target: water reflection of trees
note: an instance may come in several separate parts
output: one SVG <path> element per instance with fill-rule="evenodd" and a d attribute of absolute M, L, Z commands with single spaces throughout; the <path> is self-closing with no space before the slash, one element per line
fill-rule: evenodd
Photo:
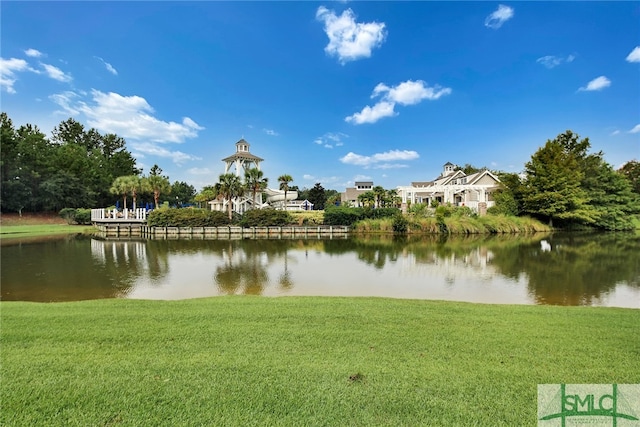
<path fill-rule="evenodd" d="M 288 269 L 289 256 L 288 251 L 292 248 L 298 248 L 306 246 L 303 240 L 248 240 L 235 240 L 225 241 L 225 246 L 221 254 L 224 261 L 223 265 L 218 266 L 214 274 L 214 280 L 220 292 L 224 294 L 232 294 L 261 295 L 270 281 L 268 269 L 271 265 L 281 263 L 282 267 L 277 282 L 284 291 L 294 286 L 294 282 Z"/>
<path fill-rule="evenodd" d="M 579 305 L 589 305 L 600 300 L 614 289 L 617 284 L 624 283 L 632 287 L 640 287 L 640 261 L 637 255 L 640 251 L 640 239 L 633 234 L 619 233 L 589 234 L 566 234 L 553 235 L 544 240 L 550 246 L 543 247 L 540 242 L 518 245 L 509 250 L 495 252 L 493 262 L 499 268 L 501 273 L 509 277 L 517 278 L 525 274 L 529 291 L 538 304 Z"/>
<path fill-rule="evenodd" d="M 467 271 L 468 276 L 489 278 L 497 274 L 525 283 L 536 303 L 576 305 L 592 304 L 603 298 L 621 283 L 640 288 L 640 239 L 633 234 L 608 233 L 596 234 L 429 236 L 369 236 L 344 239 L 190 240 L 92 240 L 85 237 L 68 237 L 41 244 L 36 242 L 11 244 L 2 242 L 2 300 L 54 301 L 124 297 L 141 278 L 148 278 L 152 283 L 162 283 L 169 273 L 171 255 L 209 255 L 214 269 L 212 280 L 221 294 L 263 294 L 267 286 L 276 286 L 284 292 L 295 287 L 297 278 L 292 267 L 300 253 L 326 253 L 329 257 L 354 254 L 358 261 L 379 270 L 395 266 L 401 258 L 404 265 L 420 264 L 439 265 L 438 269 L 428 269 L 434 274 L 454 274 Z M 327 265 L 327 275 L 341 272 L 331 272 L 332 265 Z"/>
<path fill-rule="evenodd" d="M 589 305 L 599 301 L 621 283 L 640 288 L 640 239 L 634 234 L 611 233 L 597 234 L 557 234 L 508 235 L 430 236 L 395 238 L 388 236 L 360 237 L 344 241 L 324 241 L 326 253 L 341 254 L 355 251 L 359 260 L 378 269 L 384 268 L 386 264 L 395 262 L 399 257 L 411 254 L 416 263 L 433 264 L 443 263 L 460 269 L 472 266 L 491 266 L 500 274 L 515 280 L 525 279 L 529 292 L 538 304 Z"/>

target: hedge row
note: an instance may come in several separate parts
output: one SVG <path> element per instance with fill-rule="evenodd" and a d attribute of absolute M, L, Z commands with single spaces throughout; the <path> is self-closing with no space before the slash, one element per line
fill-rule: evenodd
<path fill-rule="evenodd" d="M 165 227 L 211 227 L 229 225 L 230 221 L 226 213 L 204 209 L 191 208 L 183 209 L 159 208 L 148 213 L 147 220 L 148 226 Z"/>
<path fill-rule="evenodd" d="M 339 225 L 350 226 L 359 221 L 367 219 L 373 219 L 392 218 L 402 213 L 398 208 L 376 208 L 378 209 L 368 208 L 336 207 L 330 206 L 325 210 L 324 219 L 324 225 Z"/>
<path fill-rule="evenodd" d="M 291 224 L 293 220 L 292 216 L 286 211 L 270 209 L 265 209 L 261 210 L 252 210 L 245 212 L 239 222 L 239 225 L 243 227 L 255 227 L 278 226 L 283 226 Z"/>

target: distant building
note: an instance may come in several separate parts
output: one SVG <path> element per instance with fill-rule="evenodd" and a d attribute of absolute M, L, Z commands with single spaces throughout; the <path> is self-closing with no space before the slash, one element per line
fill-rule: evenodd
<path fill-rule="evenodd" d="M 341 193 L 341 203 L 344 204 L 346 203 L 352 206 L 356 207 L 360 206 L 360 202 L 358 200 L 358 196 L 363 193 L 367 191 L 371 191 L 373 188 L 373 181 L 356 181 L 354 187 L 348 187 L 345 192 Z"/>
<path fill-rule="evenodd" d="M 500 184 L 499 178 L 488 170 L 484 170 L 467 176 L 462 170 L 457 170 L 454 164 L 447 162 L 443 167 L 443 173 L 432 181 L 413 182 L 408 186 L 398 186 L 397 190 L 402 202 L 402 209 L 405 210 L 410 204 L 421 203 L 430 204 L 435 201 L 441 204 L 450 204 L 456 206 L 467 206 L 481 214 L 485 213 L 486 209 L 494 205 L 493 192 L 499 188 Z"/>
<path fill-rule="evenodd" d="M 269 207 L 278 209 L 293 210 L 306 210 L 301 207 L 303 201 L 297 204 L 293 203 L 298 196 L 297 191 L 288 191 L 286 195 L 286 204 L 283 190 L 266 188 L 264 192 L 256 192 L 255 200 L 251 191 L 247 191 L 244 195 L 230 201 L 223 198 L 219 198 L 209 202 L 211 210 L 227 212 L 228 204 L 231 203 L 233 212 L 240 214 L 252 209 L 260 209 Z M 264 159 L 254 155 L 250 151 L 250 145 L 246 140 L 242 139 L 235 143 L 236 149 L 236 153 L 221 160 L 225 163 L 225 174 L 229 173 L 233 173 L 244 181 L 244 176 L 247 171 L 254 168 L 260 169 L 260 164 Z M 265 203 L 262 202 L 263 198 L 263 193 L 265 193 L 266 199 Z"/>

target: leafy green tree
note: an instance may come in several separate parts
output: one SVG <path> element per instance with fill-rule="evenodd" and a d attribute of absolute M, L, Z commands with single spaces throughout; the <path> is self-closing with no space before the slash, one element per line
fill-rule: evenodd
<path fill-rule="evenodd" d="M 0 176 L 3 182 L 12 180 L 15 178 L 14 174 L 15 164 L 17 160 L 18 152 L 18 136 L 11 120 L 5 112 L 1 112 L 0 115 Z"/>
<path fill-rule="evenodd" d="M 500 180 L 500 188 L 492 194 L 496 204 L 487 211 L 493 214 L 500 214 L 514 216 L 519 216 L 522 212 L 523 184 L 518 174 L 514 173 L 498 172 L 497 174 Z"/>
<path fill-rule="evenodd" d="M 341 201 L 341 195 L 337 190 L 329 189 L 331 190 L 326 190 L 325 195 L 326 197 L 325 208 L 329 206 L 336 206 L 340 205 Z"/>
<path fill-rule="evenodd" d="M 457 167 L 457 170 L 461 170 L 467 175 L 469 175 L 477 173 L 487 169 L 488 168 L 484 167 L 479 168 L 472 165 L 468 163 L 467 163 L 462 167 Z"/>
<path fill-rule="evenodd" d="M 278 177 L 279 187 L 280 190 L 284 191 L 284 203 L 283 207 L 286 211 L 287 201 L 287 192 L 288 192 L 290 188 L 290 184 L 293 180 L 292 176 L 287 174 L 284 174 Z"/>
<path fill-rule="evenodd" d="M 264 177 L 264 175 L 262 171 L 256 168 L 251 168 L 245 171 L 245 184 L 248 190 L 250 190 L 252 194 L 252 208 L 255 208 L 256 194 L 263 191 L 267 188 L 268 182 L 268 178 Z"/>
<path fill-rule="evenodd" d="M 588 224 L 593 224 L 598 217 L 598 213 L 589 203 L 590 199 L 588 194 L 581 185 L 585 175 L 581 167 L 581 163 L 589 146 L 588 139 L 579 140 L 579 136 L 569 131 L 557 136 L 554 140 L 548 140 L 544 147 L 540 148 L 525 165 L 525 172 L 526 178 L 523 188 L 523 208 L 525 212 L 548 221 L 551 226 L 554 220 L 559 220 L 565 222 L 576 222 Z"/>
<path fill-rule="evenodd" d="M 206 186 L 194 197 L 194 201 L 198 203 L 199 207 L 203 207 L 202 205 L 207 203 L 215 199 L 218 195 L 215 186 Z"/>
<path fill-rule="evenodd" d="M 590 205 L 599 213 L 594 223 L 596 227 L 608 230 L 629 230 L 635 228 L 631 217 L 640 212 L 640 201 L 638 195 L 632 191 L 631 183 L 625 176 L 617 172 L 603 160 L 601 154 L 587 156 L 584 160 L 586 177 L 582 186 L 587 190 L 590 196 Z"/>
<path fill-rule="evenodd" d="M 145 179 L 145 187 L 149 188 L 153 195 L 155 207 L 157 209 L 159 205 L 159 199 L 161 194 L 166 193 L 170 193 L 171 189 L 169 178 L 166 176 L 162 175 L 162 169 L 156 164 L 154 164 L 150 171 L 149 175 Z"/>
<path fill-rule="evenodd" d="M 64 207 L 77 206 L 79 207 L 86 206 L 90 203 L 89 197 L 86 193 L 86 189 L 80 179 L 76 176 L 67 171 L 61 170 L 44 180 L 39 186 L 40 200 L 44 210 L 51 211 L 58 211 Z"/>
<path fill-rule="evenodd" d="M 185 182 L 176 181 L 172 184 L 171 189 L 171 196 L 176 199 L 176 204 L 179 205 L 185 204 L 189 204 L 193 202 L 196 191 L 195 187 Z"/>
<path fill-rule="evenodd" d="M 54 143 L 61 145 L 66 144 L 71 144 L 80 146 L 86 149 L 92 149 L 91 143 L 89 142 L 83 125 L 74 119 L 70 118 L 62 122 L 57 126 L 55 127 L 52 133 Z"/>
<path fill-rule="evenodd" d="M 71 118 L 62 122 L 54 129 L 51 141 L 35 126 L 28 124 L 22 126 L 16 131 L 6 112 L 0 115 L 1 154 L 0 171 L 2 195 L 2 210 L 26 209 L 36 211 L 45 210 L 60 204 L 52 193 L 56 188 L 65 193 L 62 198 L 70 206 L 104 205 L 110 202 L 109 189 L 116 177 L 141 173 L 135 166 L 135 160 L 126 149 L 125 140 L 112 133 L 104 136 L 94 129 L 85 130 L 82 124 Z M 75 195 L 66 194 L 70 189 L 74 189 Z M 12 196 L 20 199 L 12 201 Z"/>
<path fill-rule="evenodd" d="M 636 194 L 640 195 L 640 162 L 635 160 L 631 160 L 623 165 L 618 172 L 625 176 L 629 180 L 632 189 Z"/>
<path fill-rule="evenodd" d="M 227 208 L 230 221 L 233 216 L 232 206 L 235 199 L 244 193 L 245 189 L 239 177 L 232 173 L 228 173 L 219 175 L 219 181 L 216 185 L 216 192 L 228 202 Z"/>
<path fill-rule="evenodd" d="M 326 192 L 321 183 L 316 183 L 313 188 L 310 189 L 307 198 L 314 206 L 314 210 L 324 210 L 326 199 Z"/>
<path fill-rule="evenodd" d="M 3 210 L 16 211 L 22 216 L 22 210 L 30 203 L 32 195 L 31 189 L 19 179 L 13 179 L 15 180 L 4 181 L 2 185 L 2 197 L 1 202 Z"/>

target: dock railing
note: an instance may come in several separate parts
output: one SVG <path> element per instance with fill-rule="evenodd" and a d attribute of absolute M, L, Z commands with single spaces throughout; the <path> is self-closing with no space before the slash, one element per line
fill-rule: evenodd
<path fill-rule="evenodd" d="M 116 223 L 119 222 L 146 222 L 147 216 L 147 211 L 145 208 L 127 209 L 122 210 L 101 208 L 103 209 L 91 209 L 91 222 L 105 222 L 107 223 L 112 222 Z"/>

